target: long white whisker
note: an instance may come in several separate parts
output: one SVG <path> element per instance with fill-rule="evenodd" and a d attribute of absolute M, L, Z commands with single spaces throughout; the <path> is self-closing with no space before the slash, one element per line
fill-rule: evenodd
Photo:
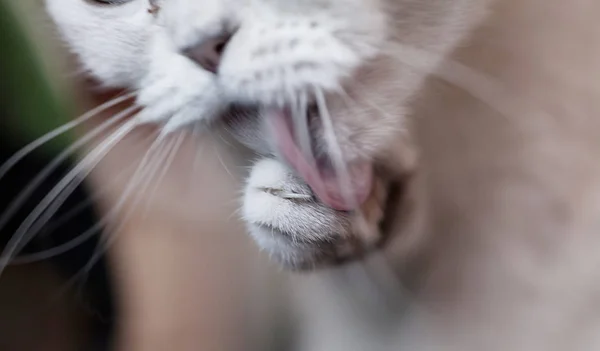
<path fill-rule="evenodd" d="M 199 142 L 199 137 L 202 130 L 200 124 L 197 124 L 193 129 L 192 133 L 193 141 L 193 145 L 195 152 L 192 157 L 193 157 L 191 172 L 190 171 L 189 186 L 190 190 L 194 189 L 196 183 L 198 179 L 198 170 L 200 169 L 201 161 L 201 157 L 204 151 L 204 145 Z"/>
<path fill-rule="evenodd" d="M 138 202 L 141 201 L 141 196 L 148 186 L 148 184 L 158 169 L 164 156 L 167 156 L 169 148 L 167 147 L 157 151 L 155 150 L 160 147 L 164 141 L 166 135 L 160 134 L 150 146 L 143 157 L 120 198 L 110 212 L 109 216 L 116 215 L 125 204 L 128 199 L 136 188 L 138 188 L 138 196 L 134 202 Z M 153 156 L 155 159 L 154 163 L 151 163 Z M 165 154 L 162 154 L 163 150 Z"/>
<path fill-rule="evenodd" d="M 61 193 L 67 185 L 83 171 L 87 174 L 101 161 L 106 154 L 132 130 L 137 126 L 137 122 L 134 120 L 127 122 L 115 132 L 104 142 L 90 153 L 59 182 L 42 200 L 34 209 L 17 230 L 5 248 L 0 256 L 0 276 L 17 250 L 30 240 L 31 235 L 29 235 L 28 231 L 38 218 Z M 45 212 L 50 213 L 51 211 Z"/>
<path fill-rule="evenodd" d="M 364 99 L 363 102 L 373 109 L 379 112 L 383 116 L 394 121 L 395 117 L 389 112 L 385 110 L 380 106 L 376 103 L 374 103 L 368 99 Z M 357 107 L 360 106 L 358 102 L 354 101 L 352 98 L 343 87 L 339 87 L 338 92 L 339 96 L 343 99 L 345 104 L 350 107 L 351 106 Z M 353 82 L 363 87 L 363 89 L 369 89 L 365 85 L 358 81 Z M 406 128 L 399 127 L 394 129 L 399 132 L 402 131 L 407 131 Z"/>
<path fill-rule="evenodd" d="M 131 98 L 135 96 L 135 93 L 131 93 L 126 95 L 116 98 L 97 107 L 91 110 L 80 117 L 57 128 L 38 138 L 22 148 L 0 166 L 0 180 L 4 178 L 9 171 L 19 162 L 28 155 L 46 143 L 60 135 L 80 125 L 98 114 Z"/>
<path fill-rule="evenodd" d="M 229 176 L 233 179 L 236 179 L 228 168 L 226 164 L 222 158 L 218 150 L 218 146 L 214 145 L 216 144 L 216 140 L 213 144 L 213 150 L 215 153 L 219 162 Z M 214 142 L 214 137 L 213 140 Z"/>
<path fill-rule="evenodd" d="M 15 214 L 24 204 L 31 195 L 40 185 L 62 162 L 68 158 L 79 148 L 92 140 L 99 135 L 131 114 L 137 107 L 131 107 L 126 109 L 112 118 L 104 122 L 67 148 L 57 156 L 29 182 L 25 188 L 20 193 L 7 207 L 0 217 L 0 230 L 3 229 Z"/>
<path fill-rule="evenodd" d="M 192 175 L 192 181 L 194 181 L 197 174 L 199 165 L 201 160 L 200 161 L 200 157 L 202 154 L 202 149 L 198 149 L 195 154 L 194 156 L 191 175 Z M 193 128 L 192 135 L 194 139 L 194 146 L 197 147 L 201 128 L 200 124 L 198 124 Z"/>
<path fill-rule="evenodd" d="M 485 74 L 467 66 L 455 60 L 448 59 L 442 62 L 433 72 L 429 72 L 431 66 L 429 61 L 433 59 L 433 55 L 424 50 L 400 44 L 396 44 L 389 48 L 392 57 L 402 63 L 415 69 L 423 71 L 441 79 L 465 91 L 494 109 L 504 116 L 519 116 L 530 115 L 533 113 L 546 113 L 538 109 L 534 108 L 526 101 L 503 87 L 499 84 L 495 83 L 495 79 Z"/>
<path fill-rule="evenodd" d="M 243 209 L 241 205 L 239 205 L 241 206 L 233 210 L 231 214 L 227 217 L 227 222 L 231 221 L 235 216 L 240 216 L 241 219 Z"/>
<path fill-rule="evenodd" d="M 158 189 L 166 175 L 178 152 L 185 138 L 185 134 L 181 132 L 177 139 L 172 143 L 174 144 L 166 149 L 168 150 L 165 162 L 161 171 L 155 179 L 153 188 L 149 191 L 149 195 L 146 200 L 147 204 L 151 203 Z M 150 179 L 155 177 L 151 176 Z M 146 206 L 145 212 L 148 207 Z M 142 214 L 142 219 L 144 216 Z"/>
<path fill-rule="evenodd" d="M 312 149 L 308 117 L 308 99 L 306 93 L 301 93 L 293 107 L 293 118 L 295 136 L 302 152 L 307 159 L 308 162 L 314 164 L 314 157 Z"/>
<path fill-rule="evenodd" d="M 116 204 L 99 220 L 97 224 L 81 236 L 91 236 L 104 227 L 104 234 L 109 237 L 104 238 L 104 244 L 98 243 L 97 247 L 85 266 L 80 269 L 75 275 L 64 284 L 64 289 L 66 289 L 78 280 L 84 274 L 90 271 L 93 266 L 101 257 L 104 252 L 115 238 L 116 234 L 120 231 L 132 214 L 135 208 L 143 198 L 142 196 L 147 187 L 146 183 L 147 177 L 142 182 L 137 180 L 147 174 L 153 174 L 155 170 L 147 168 L 154 168 L 160 165 L 160 159 L 156 161 L 153 167 L 150 163 L 155 150 L 161 145 L 165 138 L 166 134 L 159 133 L 159 135 L 145 153 L 137 168 Z M 137 187 L 138 192 L 127 212 L 123 215 L 119 224 L 115 226 L 112 220 L 118 215 Z"/>
<path fill-rule="evenodd" d="M 357 202 L 357 200 L 351 190 L 352 186 L 352 182 L 349 170 L 344 160 L 344 156 L 335 132 L 333 124 L 326 102 L 323 92 L 320 90 L 315 90 L 315 96 L 324 129 L 325 136 L 335 170 L 337 176 L 341 184 L 342 195 L 347 203 L 353 206 L 358 217 L 357 224 L 360 228 L 359 232 L 364 233 L 369 233 L 369 226 L 362 210 Z"/>
<path fill-rule="evenodd" d="M 64 189 L 61 190 L 48 208 L 42 212 L 43 214 L 28 231 L 27 236 L 33 237 L 39 233 L 44 227 L 56 212 L 57 212 L 67 199 L 83 181 L 101 160 L 110 150 L 107 150 L 104 154 L 99 156 L 96 160 L 92 160 L 93 164 L 86 168 L 85 172 L 75 173 L 73 177 Z M 122 128 L 126 128 L 125 124 Z M 115 133 L 119 133 L 118 129 Z M 19 251 L 22 247 L 18 249 Z"/>
<path fill-rule="evenodd" d="M 146 175 L 148 174 L 153 175 L 161 164 L 160 160 L 163 155 L 158 158 L 154 164 L 150 164 L 153 155 L 155 149 L 159 147 L 165 139 L 166 134 L 161 134 L 150 147 L 144 156 L 132 178 L 119 200 L 99 223 L 99 225 L 105 223 L 110 227 L 110 222 L 121 210 L 136 188 L 138 191 L 128 209 L 122 217 L 119 224 L 106 229 L 105 233 L 108 237 L 104 241 L 104 245 L 98 248 L 89 260 L 87 264 L 65 285 L 68 285 L 74 281 L 81 275 L 89 271 L 116 238 L 116 234 L 121 230 L 133 214 L 135 209 L 139 204 L 152 179 Z M 146 176 L 139 183 L 138 178 Z"/>
<path fill-rule="evenodd" d="M 101 225 L 95 224 L 94 226 L 76 237 L 66 242 L 49 249 L 26 255 L 16 257 L 11 260 L 10 265 L 19 265 L 28 264 L 41 261 L 58 256 L 75 248 L 89 240 L 101 229 Z"/>
<path fill-rule="evenodd" d="M 343 195 L 349 203 L 354 205 L 356 201 L 349 190 L 352 186 L 349 171 L 344 160 L 344 156 L 336 136 L 332 120 L 328 110 L 323 92 L 320 90 L 316 90 L 315 95 L 316 101 L 322 121 L 327 144 L 335 170 L 342 183 L 342 189 L 344 193 Z"/>
<path fill-rule="evenodd" d="M 18 265 L 36 262 L 60 255 L 73 249 L 93 237 L 103 224 L 100 222 L 76 237 L 68 241 L 49 249 L 30 254 L 18 256 L 11 260 L 10 265 Z M 116 184 L 120 183 L 125 177 L 134 165 L 132 164 L 127 167 L 122 171 L 117 174 L 115 178 L 108 184 L 100 188 L 100 190 L 94 193 L 91 198 L 78 205 L 56 221 L 53 226 L 58 226 L 80 213 L 86 208 L 93 204 L 98 197 L 106 192 L 110 188 Z M 148 141 L 147 137 L 144 141 Z M 151 135 L 150 137 L 155 137 Z"/>
<path fill-rule="evenodd" d="M 228 139 L 224 137 L 222 132 L 220 131 L 222 130 L 215 130 L 214 132 L 224 144 L 230 147 L 234 147 L 233 146 L 230 141 L 226 140 Z"/>

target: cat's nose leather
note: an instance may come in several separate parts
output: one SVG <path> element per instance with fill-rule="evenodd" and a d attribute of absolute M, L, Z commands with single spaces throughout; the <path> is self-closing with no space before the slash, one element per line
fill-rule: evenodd
<path fill-rule="evenodd" d="M 195 46 L 184 49 L 182 53 L 187 57 L 198 64 L 204 69 L 212 73 L 217 73 L 221 61 L 222 55 L 228 43 L 231 36 L 220 36 L 207 39 Z"/>

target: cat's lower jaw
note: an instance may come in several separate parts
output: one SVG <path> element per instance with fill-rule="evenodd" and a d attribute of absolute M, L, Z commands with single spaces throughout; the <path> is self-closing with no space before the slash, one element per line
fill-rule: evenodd
<path fill-rule="evenodd" d="M 306 270 L 335 265 L 362 257 L 377 246 L 381 239 L 379 224 L 383 218 L 385 201 L 387 196 L 386 187 L 382 181 L 377 179 L 370 197 L 363 205 L 360 212 L 348 212 L 335 210 L 318 201 L 307 184 L 285 165 L 276 160 L 265 158 L 256 163 L 253 167 L 245 189 L 243 204 L 243 217 L 247 224 L 250 233 L 261 248 L 269 253 L 271 257 L 288 269 L 299 270 Z"/>

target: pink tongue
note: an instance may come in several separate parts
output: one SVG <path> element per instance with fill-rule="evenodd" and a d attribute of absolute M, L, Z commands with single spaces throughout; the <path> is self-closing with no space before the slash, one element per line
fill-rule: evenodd
<path fill-rule="evenodd" d="M 350 211 L 355 209 L 365 202 L 371 192 L 373 172 L 372 164 L 366 161 L 347 164 L 348 178 L 339 180 L 335 172 L 321 171 L 314 162 L 309 162 L 297 145 L 285 112 L 281 110 L 272 109 L 267 111 L 268 115 L 266 116 L 272 125 L 276 141 L 280 151 L 290 164 L 306 182 L 321 201 L 336 210 Z M 344 189 L 345 183 L 350 183 L 350 189 Z"/>

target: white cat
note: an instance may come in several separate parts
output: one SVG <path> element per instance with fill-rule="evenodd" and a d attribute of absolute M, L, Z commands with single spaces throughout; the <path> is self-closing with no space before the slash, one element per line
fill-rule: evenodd
<path fill-rule="evenodd" d="M 402 334 L 383 317 L 370 338 L 365 338 L 368 312 L 349 323 L 355 303 L 344 309 L 332 304 L 344 300 L 349 289 L 340 288 L 318 307 L 309 333 L 328 340 L 320 350 L 374 349 L 387 329 L 388 346 L 375 349 L 397 350 L 401 341 L 411 350 L 509 350 L 530 351 L 599 350 L 598 301 L 600 262 L 598 248 L 600 130 L 600 87 L 593 73 L 599 70 L 598 3 L 590 0 L 505 0 L 495 2 L 492 19 L 479 29 L 471 48 L 460 50 L 457 57 L 481 72 L 490 73 L 496 80 L 487 80 L 457 65 L 446 71 L 446 78 L 462 79 L 460 88 L 436 85 L 420 91 L 425 80 L 446 57 L 482 18 L 491 0 L 82 0 L 47 0 L 48 7 L 67 41 L 89 71 L 109 86 L 126 86 L 138 93 L 138 103 L 144 107 L 138 121 L 163 124 L 166 132 L 194 123 L 229 129 L 242 142 L 264 157 L 254 165 L 244 194 L 244 217 L 255 240 L 281 262 L 293 268 L 307 268 L 360 257 L 363 251 L 403 237 L 398 225 L 415 216 L 401 217 L 407 195 L 396 201 L 394 187 L 405 188 L 412 172 L 426 173 L 429 245 L 412 272 L 419 280 L 418 300 L 431 308 L 417 311 Z M 422 91 L 421 98 L 418 149 L 411 146 L 411 99 Z M 320 302 L 306 297 L 303 311 Z M 342 309 L 342 317 L 332 322 L 326 317 Z M 376 230 L 382 216 L 386 231 Z"/>
<path fill-rule="evenodd" d="M 334 263 L 361 256 L 363 252 L 379 245 L 384 240 L 378 229 L 390 184 L 405 180 L 405 176 L 415 169 L 415 152 L 410 140 L 407 104 L 430 72 L 482 17 L 488 0 L 474 0 L 121 0 L 47 0 L 48 8 L 72 50 L 79 56 L 84 67 L 107 86 L 127 87 L 137 92 L 137 102 L 145 109 L 136 117 L 140 123 L 160 123 L 166 132 L 199 123 L 219 128 L 224 125 L 242 142 L 266 158 L 254 164 L 244 195 L 243 216 L 252 235 L 261 247 L 286 266 L 299 269 Z M 397 59 L 402 48 L 416 48 L 427 53 L 419 67 L 412 67 Z"/>

